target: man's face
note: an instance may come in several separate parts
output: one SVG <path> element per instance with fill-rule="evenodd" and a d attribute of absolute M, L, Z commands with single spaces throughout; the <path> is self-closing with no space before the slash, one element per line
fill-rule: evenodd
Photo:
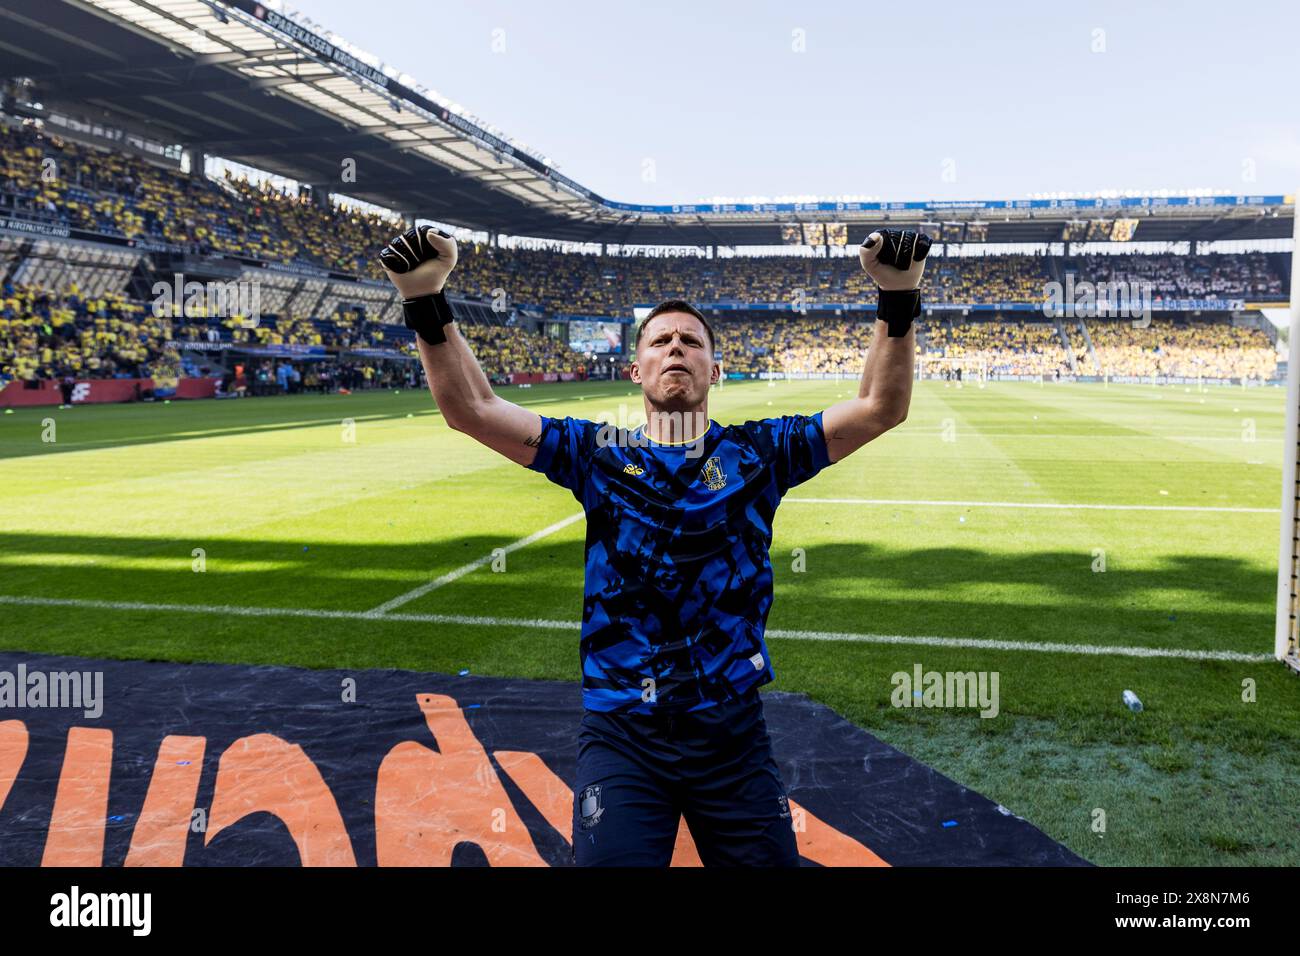
<path fill-rule="evenodd" d="M 635 362 L 630 369 L 632 381 L 642 385 L 643 393 L 652 405 L 661 408 L 690 408 L 704 402 L 719 370 L 715 363 L 707 332 L 701 322 L 689 313 L 665 312 L 649 320 L 643 331 Z"/>

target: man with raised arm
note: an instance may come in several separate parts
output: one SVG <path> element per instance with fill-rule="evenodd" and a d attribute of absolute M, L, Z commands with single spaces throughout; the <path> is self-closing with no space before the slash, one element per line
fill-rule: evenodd
<path fill-rule="evenodd" d="M 723 425 L 708 418 L 709 386 L 718 380 L 714 331 L 703 315 L 686 301 L 671 299 L 655 308 L 637 330 L 631 380 L 642 388 L 647 423 L 634 431 L 580 419 L 545 417 L 496 396 L 454 322 L 443 288 L 458 258 L 454 239 L 428 226 L 417 226 L 386 245 L 379 258 L 404 299 L 404 321 L 414 332 L 431 392 L 448 425 L 570 490 L 586 513 L 585 590 L 580 643 L 584 713 L 579 731 L 573 818 L 573 860 L 580 865 L 669 865 L 680 819 L 684 816 L 704 865 L 799 865 L 787 794 L 766 731 L 758 687 L 775 679 L 763 633 L 773 596 L 772 521 L 783 494 L 905 420 L 910 401 L 921 278 L 930 240 L 911 231 L 874 231 L 860 247 L 861 263 L 880 290 L 877 316 L 857 396 L 818 412 Z"/>

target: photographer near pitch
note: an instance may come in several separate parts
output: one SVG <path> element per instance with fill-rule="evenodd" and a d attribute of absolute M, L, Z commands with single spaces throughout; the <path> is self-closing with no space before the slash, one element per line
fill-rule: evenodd
<path fill-rule="evenodd" d="M 870 234 L 860 249 L 861 265 L 879 288 L 878 312 L 857 395 L 819 412 L 721 426 L 708 417 L 709 386 L 718 380 L 714 331 L 703 315 L 686 301 L 671 299 L 656 307 L 638 328 L 630 378 L 642 388 L 647 423 L 634 431 L 583 420 L 542 416 L 497 396 L 458 330 L 443 289 L 458 259 L 455 240 L 427 225 L 410 229 L 383 249 L 379 258 L 404 300 L 405 322 L 414 332 L 432 396 L 448 425 L 573 492 L 587 517 L 585 591 L 580 644 L 584 714 L 579 731 L 573 824 L 573 860 L 580 865 L 667 866 L 684 816 L 704 865 L 799 865 L 786 790 L 771 752 L 758 687 L 775 679 L 763 632 L 774 593 L 769 552 L 774 514 L 783 494 L 905 420 L 911 397 L 916 345 L 912 322 L 920 313 L 920 285 L 930 238 L 912 231 L 884 230 Z"/>

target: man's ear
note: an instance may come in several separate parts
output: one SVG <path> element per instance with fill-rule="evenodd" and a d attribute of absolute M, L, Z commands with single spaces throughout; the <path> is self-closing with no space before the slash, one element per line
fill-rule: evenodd
<path fill-rule="evenodd" d="M 711 365 L 711 384 L 716 384 L 720 379 L 720 365 L 716 362 Z"/>
<path fill-rule="evenodd" d="M 638 362 L 633 361 L 630 366 L 629 369 L 630 378 L 633 383 L 639 384 L 641 381 Z"/>

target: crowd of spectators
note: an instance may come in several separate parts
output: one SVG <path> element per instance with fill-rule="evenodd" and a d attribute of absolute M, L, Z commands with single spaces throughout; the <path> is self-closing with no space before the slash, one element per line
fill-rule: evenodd
<path fill-rule="evenodd" d="M 850 305 L 874 301 L 875 288 L 854 257 L 733 257 L 729 258 L 622 256 L 500 249 L 464 242 L 454 283 L 458 292 L 485 299 L 504 297 L 508 303 L 535 307 L 554 313 L 588 315 L 624 315 L 632 308 L 678 297 L 701 305 L 771 303 L 795 309 L 817 303 Z M 1052 261 L 1041 255 L 934 257 L 926 270 L 926 301 L 950 305 L 1043 304 L 1049 297 L 1049 282 L 1064 282 L 1071 272 L 1075 281 L 1145 283 L 1152 299 L 1285 299 L 1288 280 L 1281 254 L 1256 253 L 1191 256 L 1088 256 Z"/>
<path fill-rule="evenodd" d="M 0 124 L 0 208 L 34 214 L 95 233 L 128 238 L 145 237 L 199 252 L 314 265 L 349 274 L 383 278 L 374 255 L 403 225 L 399 220 L 300 192 L 228 176 L 218 181 L 164 167 L 125 153 L 84 146 L 29 125 L 16 127 Z M 615 315 L 674 296 L 701 303 L 865 302 L 875 294 L 856 257 L 721 257 L 576 254 L 533 249 L 505 249 L 465 241 L 455 282 L 458 292 L 564 314 Z M 1072 272 L 1078 281 L 1147 283 L 1156 298 L 1253 298 L 1286 296 L 1287 279 L 1280 255 L 1156 256 L 1078 256 L 1055 261 L 1041 255 L 933 257 L 927 270 L 927 298 L 935 303 L 982 304 L 1043 301 L 1047 283 Z"/>
<path fill-rule="evenodd" d="M 1076 374 L 1143 377 L 1176 377 L 1266 381 L 1275 378 L 1278 368 L 1277 350 L 1265 332 L 1256 327 L 1232 325 L 1224 321 L 1188 321 L 1153 317 L 1146 327 L 1135 327 L 1131 321 L 1077 320 L 1063 323 L 1074 355 Z M 930 357 L 965 357 L 983 361 L 988 374 L 1039 375 L 1070 374 L 1070 357 L 1056 328 L 1050 324 L 1004 322 L 928 323 L 924 334 L 925 350 Z M 1086 324 L 1086 338 L 1078 322 Z"/>
<path fill-rule="evenodd" d="M 114 293 L 83 298 L 74 286 L 60 293 L 5 283 L 0 290 L 0 386 L 10 380 L 61 379 L 68 375 L 85 378 L 141 377 L 141 372 L 160 359 L 172 334 L 171 320 L 154 317 L 145 306 Z"/>
<path fill-rule="evenodd" d="M 715 324 L 716 342 L 725 372 L 754 373 L 827 373 L 831 372 L 858 373 L 862 370 L 874 323 L 860 320 L 805 317 L 778 317 L 769 319 L 723 321 Z"/>
<path fill-rule="evenodd" d="M 221 254 L 283 262 L 297 262 L 382 279 L 374 254 L 402 227 L 398 219 L 367 213 L 333 202 L 314 202 L 309 189 L 300 194 L 275 188 L 268 183 L 256 185 L 229 175 L 221 181 L 181 173 L 121 152 L 85 146 L 29 125 L 16 127 L 0 124 L 0 210 L 35 216 L 89 232 L 126 239 L 147 238 L 201 254 Z"/>
<path fill-rule="evenodd" d="M 946 320 L 925 324 L 925 351 L 928 358 L 963 358 L 982 365 L 988 375 L 1048 375 L 1053 377 L 1070 372 L 1069 359 L 1055 325 L 1041 322 L 983 321 L 958 323 Z"/>
<path fill-rule="evenodd" d="M 1088 321 L 1087 326 L 1102 373 L 1114 376 L 1171 376 L 1197 378 L 1269 380 L 1277 374 L 1277 352 L 1267 335 L 1258 328 L 1233 326 L 1222 322 L 1197 322 L 1179 323 L 1154 318 L 1148 327 L 1136 328 L 1130 323 Z"/>
<path fill-rule="evenodd" d="M 465 324 L 458 326 L 486 375 L 497 378 L 506 377 L 515 372 L 542 373 L 575 373 L 588 367 L 584 356 L 571 350 L 566 344 L 555 338 L 510 327 Z"/>
<path fill-rule="evenodd" d="M 1055 379 L 1066 375 L 1159 376 L 1266 381 L 1277 375 L 1277 352 L 1267 335 L 1256 327 L 1235 327 L 1225 322 L 1185 323 L 1155 318 L 1147 328 L 1134 328 L 1130 322 L 1087 320 L 1087 328 L 1097 355 L 1095 363 L 1077 324 L 1064 323 L 1075 359 L 1075 367 L 1054 323 L 1000 320 L 955 322 L 947 319 L 923 319 L 918 325 L 918 357 L 932 373 L 962 366 L 968 376 L 981 368 L 988 375 L 1044 375 Z M 861 372 L 872 330 L 870 323 L 851 319 L 782 318 L 719 322 L 715 327 L 725 371 L 749 374 L 771 372 L 802 374 Z"/>
<path fill-rule="evenodd" d="M 377 322 L 356 311 L 343 310 L 329 319 L 267 316 L 253 328 L 234 318 L 170 317 L 115 293 L 83 297 L 74 286 L 60 293 L 6 283 L 0 290 L 0 386 L 11 380 L 126 377 L 143 378 L 171 373 L 179 360 L 186 374 L 196 374 L 200 362 L 216 359 L 201 346 L 231 345 L 241 355 L 279 346 L 318 347 L 331 361 L 270 359 L 250 369 L 252 393 L 372 387 L 403 377 L 402 364 L 414 369 L 415 341 L 406 328 Z M 1063 322 L 1079 374 L 1270 379 L 1277 373 L 1277 351 L 1261 329 L 1208 321 L 1186 322 L 1155 318 L 1147 328 L 1135 328 L 1131 322 L 1086 320 L 1092 350 L 1077 320 Z M 725 372 L 860 373 L 874 323 L 857 317 L 778 316 L 715 322 L 717 344 Z M 1029 321 L 955 321 L 945 318 L 924 318 L 918 325 L 918 353 L 935 368 L 947 367 L 946 359 L 961 359 L 992 374 L 1063 376 L 1072 372 L 1069 353 L 1055 324 Z M 587 359 L 556 338 L 507 326 L 461 324 L 461 330 L 489 378 L 505 382 L 515 372 L 574 373 L 587 369 Z M 337 361 L 357 349 L 386 352 L 388 357 L 346 366 Z M 279 366 L 298 371 L 287 383 L 279 379 Z"/>
<path fill-rule="evenodd" d="M 342 310 L 328 319 L 293 316 L 264 316 L 254 325 L 238 317 L 173 316 L 116 292 L 84 297 L 73 284 L 60 293 L 6 282 L 0 288 L 0 388 L 11 381 L 105 378 L 146 378 L 172 373 L 199 374 L 202 366 L 218 364 L 217 345 L 233 346 L 237 355 L 257 355 L 257 350 L 284 346 L 316 348 L 330 357 L 330 361 L 269 359 L 248 367 L 248 391 L 252 394 L 324 389 L 377 387 L 402 376 L 401 367 L 415 368 L 417 352 L 413 335 L 403 326 L 373 321 L 357 310 Z M 505 380 L 513 372 L 576 373 L 588 367 L 585 359 L 557 339 L 518 328 L 465 324 L 459 326 L 488 376 Z M 387 353 L 370 361 L 337 360 L 357 350 Z M 278 378 L 292 369 L 299 373 L 286 384 Z"/>
<path fill-rule="evenodd" d="M 1061 262 L 1062 273 L 1074 273 L 1076 283 L 1083 280 L 1099 284 L 1117 282 L 1149 288 L 1152 300 L 1175 299 L 1284 298 L 1288 295 L 1282 269 L 1264 253 L 1172 256 L 1098 255 L 1066 259 Z"/>
<path fill-rule="evenodd" d="M 103 236 L 153 239 L 191 251 L 312 265 L 347 274 L 383 278 L 374 255 L 404 224 L 327 199 L 228 176 L 219 181 L 180 172 L 124 152 L 82 145 L 33 126 L 0 124 L 0 210 L 56 221 Z M 230 344 L 251 349 L 313 345 L 338 355 L 362 348 L 413 358 L 415 341 L 403 326 L 386 325 L 359 311 L 346 309 L 327 316 L 271 315 L 253 328 L 238 319 L 166 316 L 118 291 L 84 296 L 74 283 L 59 291 L 5 283 L 0 292 L 0 385 L 10 380 L 148 376 L 193 364 L 184 343 Z M 701 305 L 860 303 L 874 300 L 874 287 L 855 257 L 719 257 L 580 254 L 463 242 L 450 291 L 510 307 L 531 306 L 551 315 L 621 316 L 638 307 L 678 296 Z M 972 320 L 933 319 L 922 323 L 918 348 L 928 358 L 978 360 L 990 374 L 1064 374 L 1074 364 L 1081 374 L 1270 377 L 1276 373 L 1276 352 L 1263 332 L 1222 323 L 1155 320 L 1144 330 L 1125 322 L 1088 321 L 1093 349 L 1071 318 L 1064 321 L 1068 344 L 1051 322 Z M 959 305 L 1043 302 L 1048 283 L 1072 274 L 1076 281 L 1137 283 L 1161 298 L 1284 299 L 1288 285 L 1284 255 L 1255 253 L 1230 255 L 1089 255 L 1056 259 L 1035 255 L 932 257 L 926 272 L 926 302 Z M 785 313 L 762 319 L 719 320 L 719 345 L 727 371 L 859 372 L 872 329 L 867 318 Z M 463 324 L 462 329 L 489 376 L 499 380 L 515 372 L 576 373 L 586 361 L 555 338 L 509 326 Z M 377 385 L 402 374 L 401 363 L 269 362 L 248 369 L 249 390 L 287 391 Z"/>

